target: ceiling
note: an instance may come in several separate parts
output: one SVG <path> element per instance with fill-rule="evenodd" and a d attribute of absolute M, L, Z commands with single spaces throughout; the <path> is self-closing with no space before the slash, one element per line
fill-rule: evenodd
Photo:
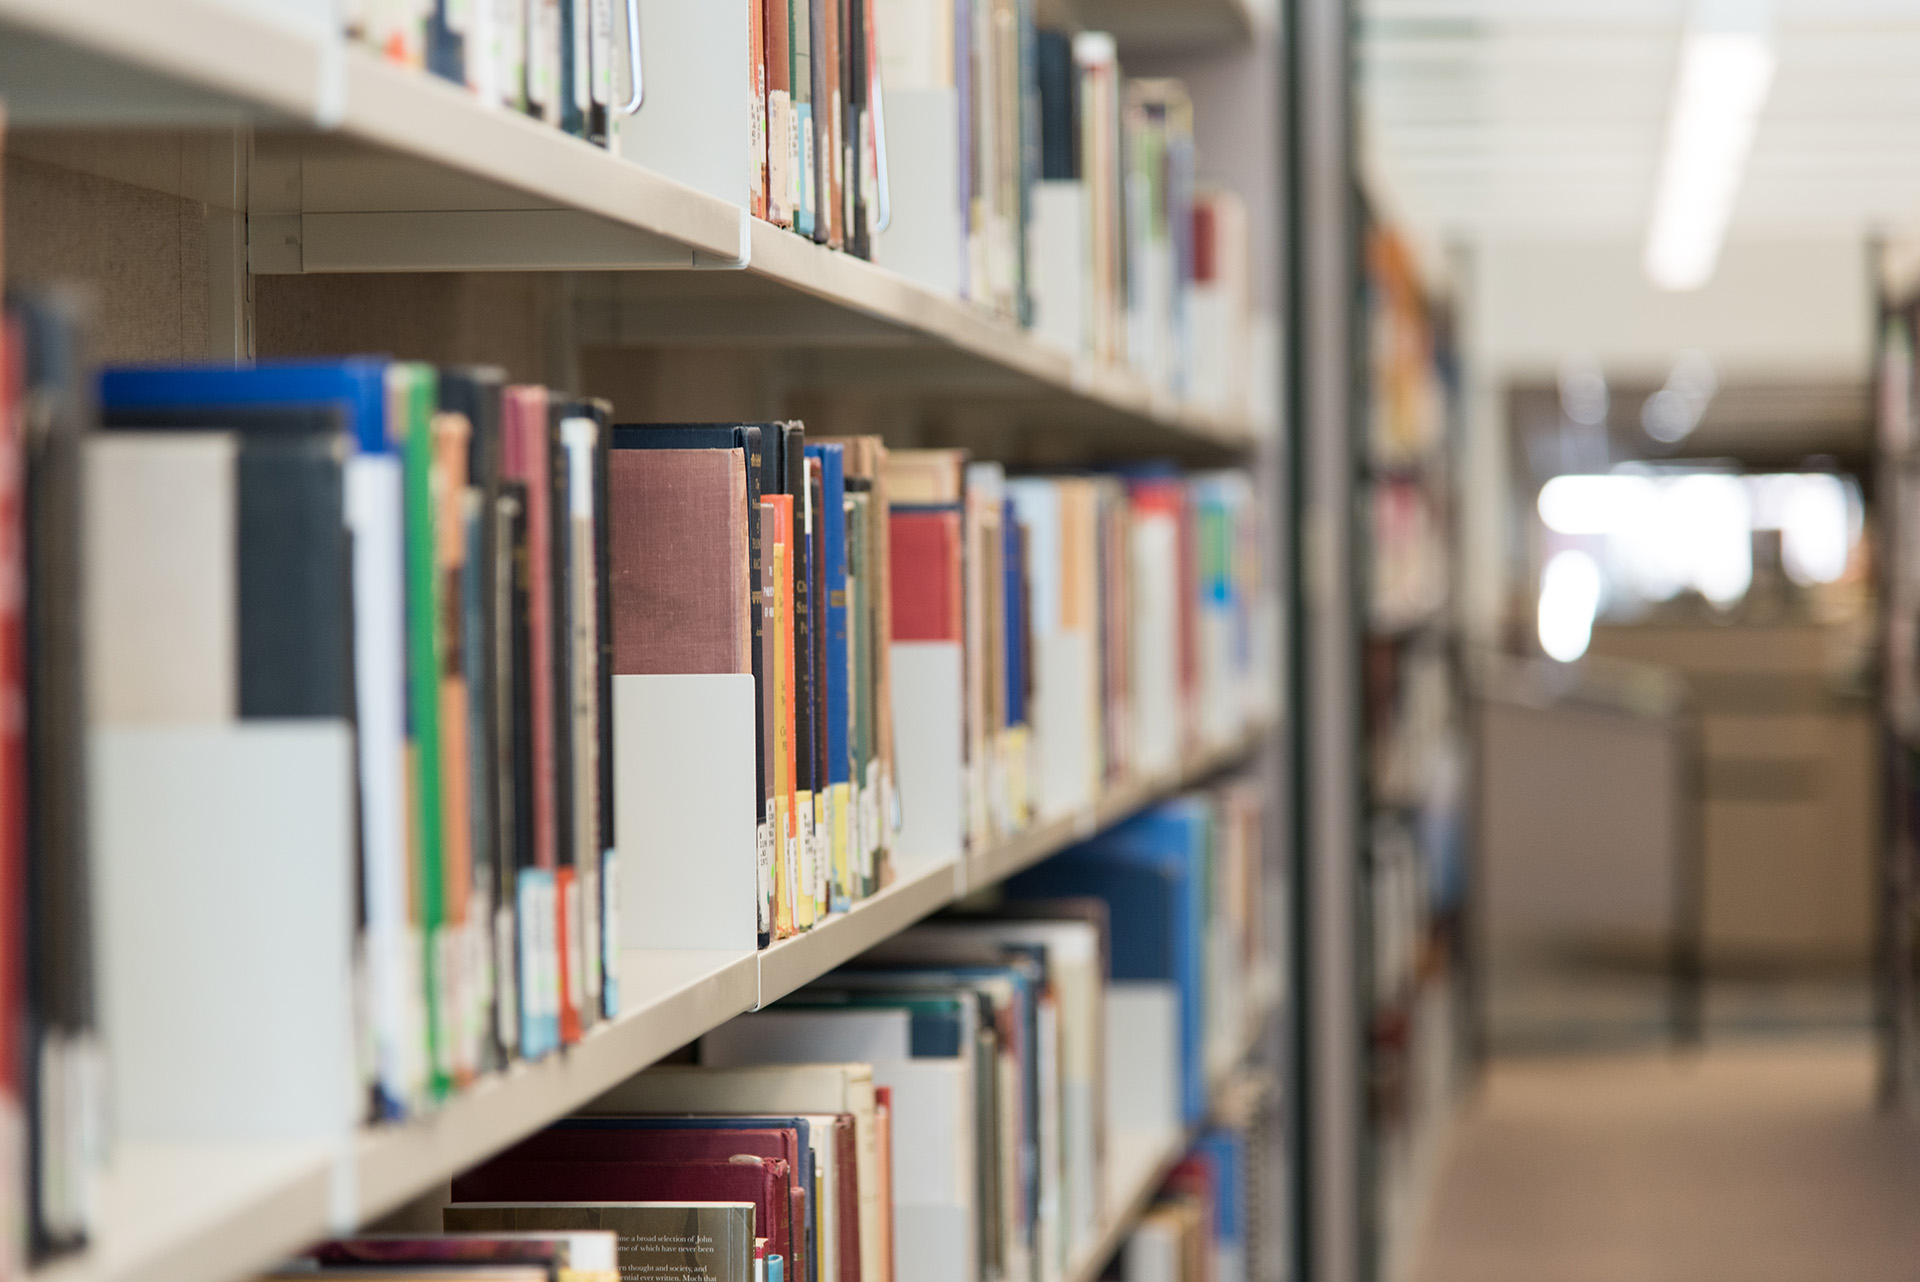
<path fill-rule="evenodd" d="M 1435 243 L 1512 238 L 1637 238 L 1644 233 L 1664 137 L 1686 7 L 1684 0 L 1359 0 L 1360 112 L 1368 182 L 1393 218 L 1411 223 L 1418 238 Z M 1847 237 L 1920 228 L 1920 0 L 1775 0 L 1777 69 L 1729 233 L 1731 240 Z"/>

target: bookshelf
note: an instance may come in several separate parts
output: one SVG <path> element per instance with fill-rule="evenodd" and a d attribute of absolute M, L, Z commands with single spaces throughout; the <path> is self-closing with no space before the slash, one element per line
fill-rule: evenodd
<path fill-rule="evenodd" d="M 738 1014 L 775 1001 L 967 893 L 995 883 L 1151 803 L 1205 781 L 1257 751 L 1271 731 L 1258 730 L 1242 743 L 1198 755 L 1178 774 L 1121 785 L 1078 814 L 1042 825 L 959 861 L 909 863 L 886 890 L 812 930 L 759 952 L 628 950 L 622 959 L 623 1014 L 562 1054 L 515 1066 L 414 1123 L 362 1130 L 348 1153 L 308 1145 L 122 1146 L 101 1191 L 101 1230 L 93 1248 L 32 1273 L 35 1282 L 208 1282 L 240 1278 L 314 1239 L 376 1218 L 581 1105 L 638 1071 Z M 1188 1148 L 1190 1136 L 1123 1132 L 1113 1138 L 1111 1205 L 1118 1207 L 1095 1250 L 1076 1265 L 1067 1282 L 1091 1282 L 1168 1170 Z M 1272 1006 L 1256 1020 L 1241 1054 L 1212 1083 L 1216 1098 L 1245 1072 Z"/>
<path fill-rule="evenodd" d="M 253 126 L 245 253 L 254 275 L 428 272 L 675 272 L 674 297 L 707 302 L 727 334 L 743 305 L 755 308 L 764 338 L 801 343 L 827 327 L 874 344 L 928 347 L 970 380 L 999 379 L 1015 392 L 1066 404 L 1064 422 L 1141 427 L 1202 448 L 1245 449 L 1257 439 L 1253 417 L 1189 405 L 1156 391 L 1140 375 L 1064 351 L 965 302 L 748 216 L 744 209 L 536 122 L 483 106 L 461 90 L 421 73 L 395 68 L 336 38 L 283 21 L 231 18 L 226 6 L 190 0 L 86 8 L 28 0 L 0 0 L 0 76 L 15 126 Z M 78 100 L 61 81 L 129 87 Z M 676 314 L 677 339 L 699 334 L 697 309 L 692 329 Z M 1221 3 L 1205 10 L 1247 17 L 1245 5 Z M 25 70 L 40 66 L 70 68 L 58 77 Z M 745 287 L 724 277 L 750 275 Z"/>
<path fill-rule="evenodd" d="M 204 202 L 202 179 L 151 175 L 141 155 L 155 135 L 187 139 L 239 178 L 221 210 L 234 269 L 233 299 L 268 277 L 531 276 L 564 281 L 577 346 L 615 335 L 634 346 L 733 342 L 808 358 L 807 392 L 881 386 L 929 399 L 963 393 L 1006 422 L 1007 438 L 1040 426 L 1071 443 L 1061 458 L 1095 458 L 1124 440 L 1183 458 L 1242 459 L 1271 439 L 1259 414 L 1212 410 L 1169 396 L 1132 371 L 1066 351 L 967 302 L 753 218 L 741 207 L 533 121 L 488 107 L 430 75 L 389 66 L 301 11 L 302 0 L 0 0 L 0 86 L 17 155 Z M 778 1000 L 918 921 L 1138 812 L 1268 752 L 1277 730 L 1269 725 L 1154 777 L 1125 780 L 1084 807 L 954 860 L 899 860 L 889 887 L 809 931 L 758 952 L 633 949 L 621 956 L 622 1013 L 567 1050 L 484 1080 L 418 1121 L 358 1131 L 344 1147 L 302 1143 L 176 1145 L 121 1143 L 99 1190 L 98 1228 L 89 1247 L 27 1274 L 37 1282 L 217 1282 L 239 1278 L 318 1238 L 363 1227 L 738 1015 Z M 1245 52 L 1258 22 L 1248 0 L 1077 0 L 1066 20 L 1115 32 L 1130 56 Z M 1093 1282 L 1195 1136 L 1122 1131 L 1112 1136 L 1110 1214 L 1096 1245 L 1071 1263 L 1065 1282 Z M 1267 1005 L 1234 1063 L 1215 1075 L 1216 1096 L 1271 1080 L 1272 1070 L 1251 1068 L 1278 1013 Z M 230 327 L 235 356 L 249 353 L 250 302 L 225 318 L 215 297 L 210 328 Z"/>

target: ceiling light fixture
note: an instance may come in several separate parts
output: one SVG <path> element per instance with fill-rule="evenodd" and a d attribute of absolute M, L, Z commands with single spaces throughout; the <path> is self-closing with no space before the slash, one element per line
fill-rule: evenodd
<path fill-rule="evenodd" d="M 1758 121 L 1776 67 L 1764 0 L 1704 0 L 1697 4 L 1683 41 L 1679 74 L 1644 259 L 1645 271 L 1655 284 L 1667 290 L 1696 290 L 1711 278 L 1731 215 Z"/>

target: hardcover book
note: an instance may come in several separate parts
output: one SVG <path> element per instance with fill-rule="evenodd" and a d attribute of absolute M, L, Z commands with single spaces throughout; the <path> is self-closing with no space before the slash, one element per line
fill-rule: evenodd
<path fill-rule="evenodd" d="M 448 1232 L 542 1232 L 595 1230 L 616 1234 L 619 1275 L 623 1282 L 755 1282 L 755 1207 L 751 1202 L 733 1201 L 700 1202 L 579 1202 L 493 1203 L 446 1206 L 442 1215 Z"/>

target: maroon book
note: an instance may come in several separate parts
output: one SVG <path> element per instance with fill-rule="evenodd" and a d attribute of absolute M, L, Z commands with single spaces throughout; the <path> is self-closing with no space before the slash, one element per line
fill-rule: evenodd
<path fill-rule="evenodd" d="M 840 1282 L 862 1282 L 859 1212 L 860 1196 L 855 1120 L 852 1114 L 834 1115 L 832 1137 L 836 1155 L 838 1210 L 837 1238 L 840 1264 Z"/>
<path fill-rule="evenodd" d="M 755 1234 L 769 1238 L 769 1250 L 795 1262 L 796 1277 L 805 1277 L 804 1233 L 799 1234 L 800 1252 L 794 1254 L 795 1226 L 805 1227 L 804 1191 L 795 1187 L 790 1166 L 784 1159 L 767 1159 L 741 1154 L 731 1158 L 670 1161 L 622 1160 L 525 1160 L 502 1156 L 453 1180 L 452 1203 L 579 1202 L 751 1202 L 755 1207 Z"/>
<path fill-rule="evenodd" d="M 897 507 L 890 512 L 889 549 L 894 641 L 963 641 L 962 554 L 961 516 L 958 510 L 905 509 Z"/>

